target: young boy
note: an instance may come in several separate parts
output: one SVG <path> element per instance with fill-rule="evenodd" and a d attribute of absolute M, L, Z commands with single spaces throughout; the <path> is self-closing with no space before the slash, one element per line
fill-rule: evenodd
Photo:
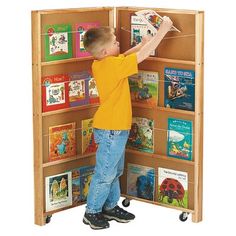
<path fill-rule="evenodd" d="M 133 220 L 135 216 L 116 205 L 120 197 L 120 190 L 119 177 L 123 174 L 125 148 L 131 126 L 132 116 L 130 93 L 129 89 L 128 76 L 138 73 L 138 64 L 147 58 L 154 49 L 155 49 L 172 26 L 171 20 L 167 17 L 163 17 L 163 21 L 157 34 L 150 38 L 144 38 L 142 42 L 133 48 L 120 55 L 119 44 L 116 40 L 113 30 L 109 27 L 93 28 L 87 31 L 84 37 L 84 45 L 87 51 L 91 53 L 95 58 L 91 68 L 95 79 L 100 98 L 100 106 L 94 117 L 93 124 L 95 141 L 98 145 L 96 156 L 96 161 L 95 172 L 92 178 L 89 191 L 87 198 L 87 205 L 85 214 L 83 220 L 84 223 L 89 225 L 93 229 L 101 229 L 109 227 L 108 220 L 114 220 L 125 223 Z"/>

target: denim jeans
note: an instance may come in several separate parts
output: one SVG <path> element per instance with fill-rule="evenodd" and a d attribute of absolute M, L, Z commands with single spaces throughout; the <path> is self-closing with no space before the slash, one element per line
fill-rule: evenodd
<path fill-rule="evenodd" d="M 94 134 L 95 142 L 99 145 L 96 154 L 96 160 L 95 171 L 90 184 L 89 192 L 87 198 L 86 213 L 97 213 L 102 211 L 102 208 L 111 209 L 115 207 L 120 197 L 120 188 L 119 177 L 123 174 L 124 164 L 125 148 L 126 144 L 129 134 L 129 130 L 108 130 L 94 129 Z"/>

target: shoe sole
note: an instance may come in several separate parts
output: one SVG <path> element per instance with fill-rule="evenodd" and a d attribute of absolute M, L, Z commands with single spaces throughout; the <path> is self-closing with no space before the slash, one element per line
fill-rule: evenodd
<path fill-rule="evenodd" d="M 106 219 L 110 221 L 113 220 L 114 220 L 120 223 L 127 223 L 131 221 L 132 220 L 134 219 L 127 220 L 123 219 L 122 219 L 112 216 L 104 214 L 103 215 Z"/>
<path fill-rule="evenodd" d="M 83 219 L 83 223 L 87 225 L 90 225 L 91 228 L 95 230 L 104 229 L 110 228 L 108 227 L 110 226 L 104 227 L 102 227 L 96 226 L 92 224 L 91 223 L 91 222 L 84 217 Z"/>

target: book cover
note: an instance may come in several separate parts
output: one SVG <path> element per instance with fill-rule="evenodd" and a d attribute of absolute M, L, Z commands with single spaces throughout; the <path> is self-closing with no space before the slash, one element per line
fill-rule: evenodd
<path fill-rule="evenodd" d="M 195 110 L 195 73 L 193 70 L 189 70 L 170 68 L 165 68 L 164 71 L 164 78 L 165 82 L 164 89 L 164 103 L 165 107 L 173 108 L 178 109 L 193 111 Z"/>
<path fill-rule="evenodd" d="M 169 157 L 173 157 L 186 160 L 192 160 L 192 138 L 193 134 L 192 129 L 192 121 L 172 118 L 168 118 L 168 122 L 167 141 L 167 154 Z"/>
<path fill-rule="evenodd" d="M 153 153 L 154 151 L 154 145 L 153 141 L 154 135 L 153 130 L 154 124 L 154 120 L 140 117 L 133 117 L 132 119 L 132 123 L 130 132 L 129 137 L 127 143 L 127 148 L 140 151 L 143 152 Z"/>
<path fill-rule="evenodd" d="M 158 72 L 150 71 L 145 71 L 139 70 L 138 73 L 129 77 L 129 82 L 131 97 L 132 104 L 144 104 L 148 106 L 153 106 L 151 107 L 157 106 L 158 102 L 158 81 L 159 79 Z"/>
<path fill-rule="evenodd" d="M 80 167 L 80 183 L 81 197 L 81 201 L 85 201 L 87 200 L 87 196 L 88 194 L 89 188 L 92 178 L 92 176 L 94 172 L 94 167 L 96 166 L 82 166 L 84 167 Z"/>
<path fill-rule="evenodd" d="M 45 180 L 45 192 L 46 212 L 48 212 L 54 210 L 55 210 L 66 207 L 72 205 L 72 197 L 71 176 L 71 172 L 67 172 L 60 174 L 46 177 Z"/>
<path fill-rule="evenodd" d="M 163 168 L 159 167 L 158 170 L 158 201 L 166 204 L 179 207 L 188 208 L 188 173 L 170 169 Z"/>
<path fill-rule="evenodd" d="M 153 168 L 139 165 L 133 164 L 128 163 L 127 182 L 127 194 L 132 196 L 149 200 L 154 200 L 155 179 L 155 169 Z"/>
<path fill-rule="evenodd" d="M 155 32 L 158 31 L 163 20 L 163 18 L 157 13 L 153 10 L 149 9 L 145 10 L 142 10 L 135 12 L 136 15 L 142 18 L 144 22 L 148 25 L 149 28 Z M 172 25 L 171 30 L 174 31 L 180 32 L 181 31 L 174 26 L 173 27 Z"/>
<path fill-rule="evenodd" d="M 69 107 L 69 97 L 68 92 L 69 88 L 68 87 L 69 79 L 68 75 L 64 74 L 59 74 L 61 75 L 53 75 L 42 77 L 42 108 L 43 112 L 52 111 L 67 108 Z"/>
<path fill-rule="evenodd" d="M 97 88 L 95 79 L 92 76 L 89 81 L 89 103 L 92 104 L 98 104 L 99 102 L 99 96 Z"/>
<path fill-rule="evenodd" d="M 80 202 L 81 195 L 80 190 L 80 169 L 78 168 L 76 168 L 71 170 L 72 176 L 72 201 L 73 205 L 76 204 Z"/>
<path fill-rule="evenodd" d="M 147 24 L 145 23 L 141 17 L 135 15 L 131 15 L 131 46 L 133 47 L 140 43 L 141 43 L 143 35 L 144 36 L 149 35 L 154 36 L 156 33 L 156 31 L 152 31 L 154 30 L 148 28 Z M 155 49 L 151 54 L 151 56 L 154 56 L 155 54 Z"/>
<path fill-rule="evenodd" d="M 72 29 L 70 24 L 56 24 L 54 25 L 47 25 L 45 28 L 45 33 L 46 31 L 45 38 L 45 61 L 52 61 L 56 60 L 67 59 L 72 57 Z"/>
<path fill-rule="evenodd" d="M 80 71 L 82 72 L 69 73 L 70 82 L 69 83 L 69 97 L 70 107 L 78 106 L 83 105 L 89 104 L 89 86 L 88 84 L 91 77 L 90 73 L 86 71 Z"/>
<path fill-rule="evenodd" d="M 87 120 L 82 120 L 82 154 L 95 153 L 97 149 L 97 144 L 95 143 L 93 131 L 93 119 L 85 119 Z"/>
<path fill-rule="evenodd" d="M 75 25 L 76 29 L 76 57 L 86 57 L 91 55 L 90 53 L 85 50 L 83 41 L 84 39 L 84 35 L 88 29 L 93 28 L 97 28 L 101 25 L 97 22 L 91 22 L 89 23 L 78 23 Z"/>
<path fill-rule="evenodd" d="M 69 123 L 55 126 L 49 127 L 49 161 L 53 161 L 66 158 L 71 156 L 75 156 L 76 154 L 76 143 L 75 130 L 76 122 L 71 122 L 73 123 Z"/>

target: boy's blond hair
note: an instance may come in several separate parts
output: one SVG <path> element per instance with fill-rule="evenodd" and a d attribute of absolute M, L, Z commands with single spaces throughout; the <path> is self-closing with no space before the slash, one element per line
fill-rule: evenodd
<path fill-rule="evenodd" d="M 102 27 L 89 29 L 85 34 L 84 37 L 84 41 L 83 41 L 85 49 L 89 52 L 94 56 L 99 56 L 99 55 L 106 44 L 110 43 L 112 39 L 112 37 L 114 33 L 114 29 L 110 27 L 106 26 Z"/>

